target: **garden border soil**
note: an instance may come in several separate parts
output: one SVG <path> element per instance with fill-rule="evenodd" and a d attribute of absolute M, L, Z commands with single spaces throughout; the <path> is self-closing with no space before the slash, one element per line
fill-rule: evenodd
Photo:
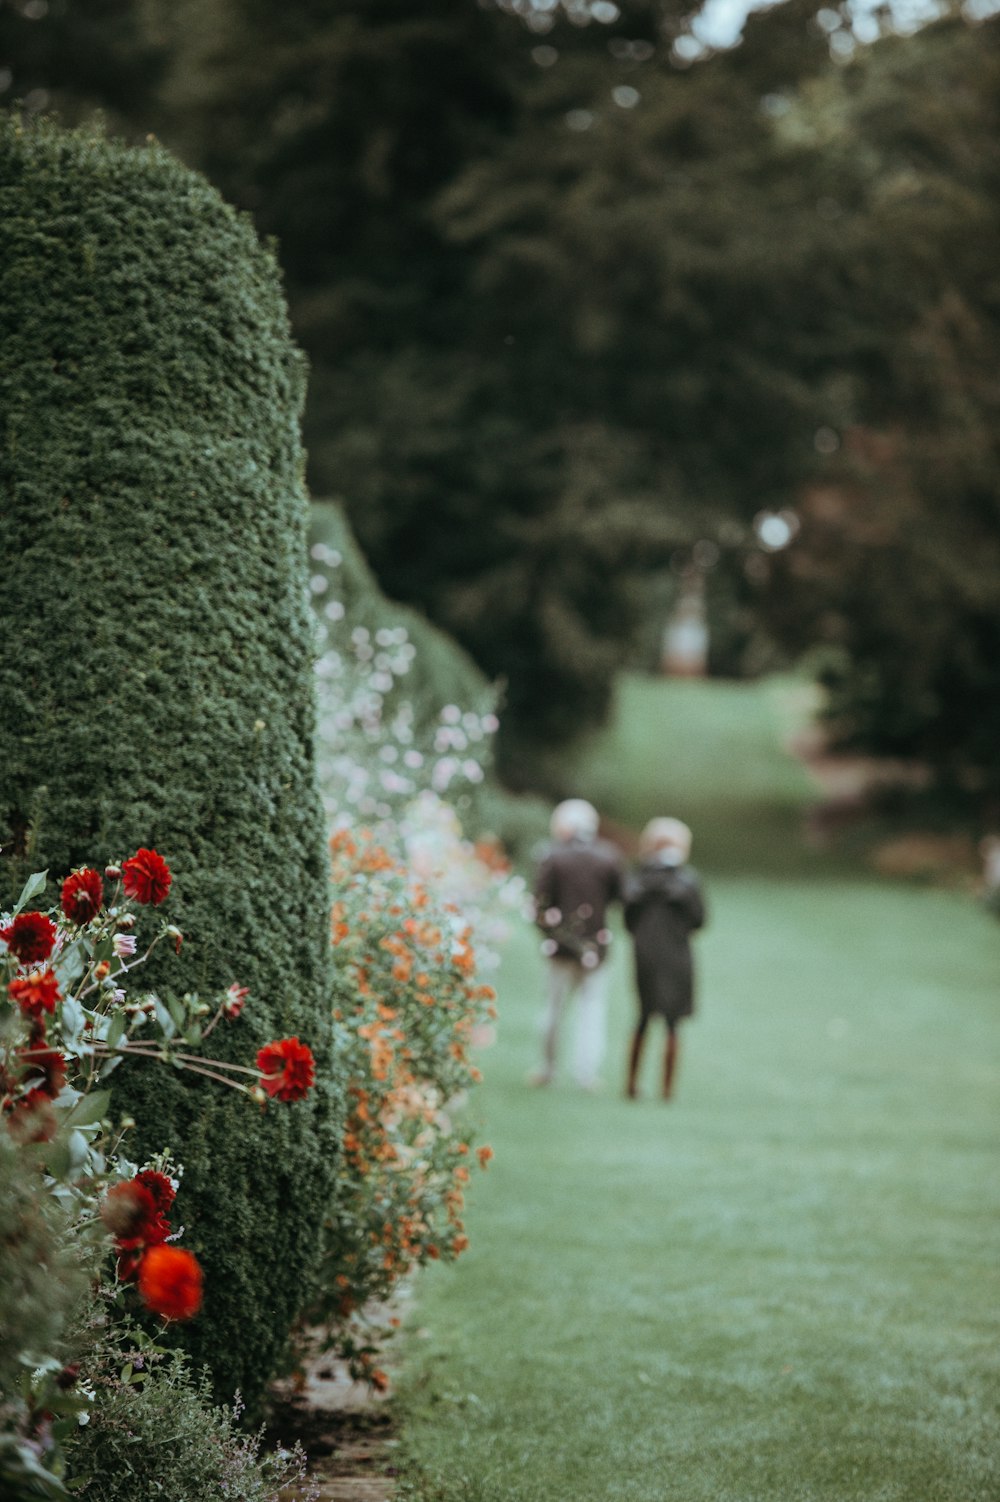
<path fill-rule="evenodd" d="M 395 1489 L 397 1471 L 393 1460 L 399 1439 L 390 1394 L 381 1394 L 364 1383 L 353 1381 L 343 1364 L 326 1352 L 308 1356 L 297 1376 L 277 1383 L 271 1388 L 267 1434 L 269 1443 L 291 1446 L 298 1441 L 309 1459 L 308 1475 L 316 1502 L 389 1502 Z M 301 1489 L 286 1494 L 289 1502 L 300 1502 Z"/>

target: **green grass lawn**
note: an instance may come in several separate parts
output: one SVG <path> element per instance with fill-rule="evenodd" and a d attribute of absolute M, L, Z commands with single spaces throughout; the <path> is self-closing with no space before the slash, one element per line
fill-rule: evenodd
<path fill-rule="evenodd" d="M 881 882 L 800 848 L 796 825 L 809 789 L 802 772 L 779 751 L 782 724 L 797 706 L 789 685 L 742 687 L 626 680 L 615 725 L 578 762 L 573 785 L 618 820 L 636 825 L 655 812 L 689 818 L 711 905 L 711 925 L 699 941 L 701 1010 L 684 1032 L 677 1099 L 665 1106 L 652 1093 L 660 1039 L 647 1055 L 646 1098 L 632 1104 L 620 1098 L 632 1002 L 623 941 L 615 959 L 607 1093 L 593 1099 L 567 1085 L 537 1093 L 523 1083 L 535 1059 L 541 963 L 528 930 L 514 936 L 501 975 L 501 1041 L 487 1056 L 479 1107 L 498 1158 L 476 1184 L 469 1221 L 472 1247 L 456 1266 L 424 1277 L 406 1347 L 400 1399 L 409 1494 L 426 1502 L 807 1502 L 995 1502 L 1000 1495 L 997 1435 L 998 1359 L 1000 928 L 960 895 Z"/>

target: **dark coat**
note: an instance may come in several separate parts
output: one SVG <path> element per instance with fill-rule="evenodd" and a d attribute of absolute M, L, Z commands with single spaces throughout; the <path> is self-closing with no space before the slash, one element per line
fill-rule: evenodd
<path fill-rule="evenodd" d="M 604 956 L 610 937 L 607 928 L 607 909 L 613 903 L 621 900 L 624 875 L 621 857 L 616 847 L 605 841 L 573 839 L 555 842 L 547 848 L 538 865 L 534 892 L 536 924 L 556 946 L 554 953 L 563 958 L 583 959 L 588 953 L 599 961 Z"/>
<path fill-rule="evenodd" d="M 659 1015 L 671 1023 L 692 1014 L 695 1005 L 690 935 L 705 923 L 705 908 L 697 873 L 689 866 L 672 867 L 655 861 L 644 864 L 628 878 L 625 891 L 625 921 L 634 938 L 635 974 L 642 1016 Z"/>

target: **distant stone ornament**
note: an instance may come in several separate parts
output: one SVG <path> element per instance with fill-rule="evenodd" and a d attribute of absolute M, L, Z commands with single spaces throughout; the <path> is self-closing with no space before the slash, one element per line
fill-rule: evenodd
<path fill-rule="evenodd" d="M 664 631 L 662 658 L 662 670 L 666 675 L 676 677 L 705 677 L 708 669 L 709 634 L 705 608 L 703 576 L 700 571 L 692 571 L 684 580 L 678 601 Z"/>

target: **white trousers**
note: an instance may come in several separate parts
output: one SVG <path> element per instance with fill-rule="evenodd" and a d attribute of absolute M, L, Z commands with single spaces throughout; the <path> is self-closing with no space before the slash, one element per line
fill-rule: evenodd
<path fill-rule="evenodd" d="M 547 1006 L 542 1020 L 544 1077 L 550 1081 L 555 1075 L 560 1027 L 570 1000 L 576 999 L 576 1023 L 572 1073 L 578 1084 L 585 1088 L 593 1088 L 605 1053 L 608 969 L 605 963 L 589 970 L 573 959 L 559 957 L 548 960 L 548 993 Z"/>

